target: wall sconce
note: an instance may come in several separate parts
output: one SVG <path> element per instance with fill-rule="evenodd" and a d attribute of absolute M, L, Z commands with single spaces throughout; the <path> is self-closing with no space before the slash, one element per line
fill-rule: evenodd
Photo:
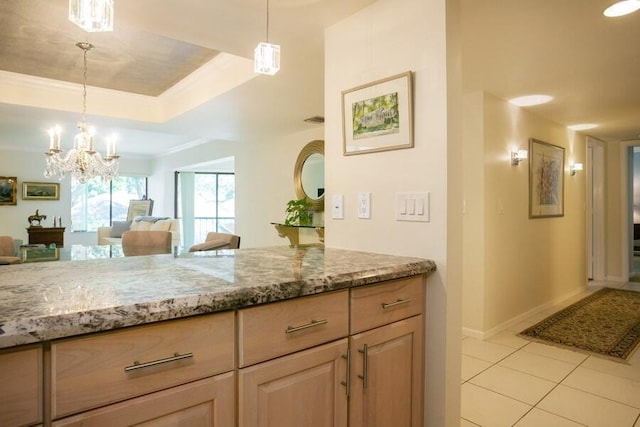
<path fill-rule="evenodd" d="M 576 175 L 577 172 L 583 170 L 583 164 L 581 163 L 574 163 L 570 165 L 570 175 L 572 176 Z"/>
<path fill-rule="evenodd" d="M 515 151 L 511 153 L 511 164 L 515 166 L 519 165 L 520 162 L 528 158 L 528 154 L 527 150 L 518 150 L 516 153 Z"/>

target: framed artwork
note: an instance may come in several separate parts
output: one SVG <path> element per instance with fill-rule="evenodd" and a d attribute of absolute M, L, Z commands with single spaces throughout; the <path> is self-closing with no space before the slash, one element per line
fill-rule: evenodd
<path fill-rule="evenodd" d="M 412 73 L 409 71 L 347 90 L 342 92 L 342 99 L 344 155 L 351 155 L 407 148 L 414 147 L 413 135 Z"/>
<path fill-rule="evenodd" d="M 534 139 L 530 139 L 529 150 L 529 218 L 535 218 L 556 217 L 564 215 L 564 148 Z"/>
<path fill-rule="evenodd" d="M 60 254 L 58 248 L 48 248 L 44 247 L 40 248 L 32 248 L 26 247 L 20 249 L 22 257 L 24 263 L 34 262 L 55 261 L 60 259 Z"/>
<path fill-rule="evenodd" d="M 59 193 L 60 185 L 59 183 L 39 182 L 23 182 L 22 191 L 22 200 L 59 200 Z"/>
<path fill-rule="evenodd" d="M 153 200 L 149 199 L 145 199 L 141 200 L 130 200 L 127 216 L 127 221 L 133 221 L 134 218 L 138 216 L 149 216 L 152 214 L 153 204 Z"/>
<path fill-rule="evenodd" d="M 0 177 L 0 205 L 17 205 L 17 177 Z"/>

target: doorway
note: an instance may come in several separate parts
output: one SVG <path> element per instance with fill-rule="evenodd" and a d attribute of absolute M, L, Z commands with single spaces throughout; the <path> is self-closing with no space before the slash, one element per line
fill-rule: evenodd
<path fill-rule="evenodd" d="M 632 146 L 628 148 L 629 158 L 628 178 L 629 188 L 628 196 L 629 200 L 629 218 L 631 218 L 628 231 L 629 235 L 630 247 L 629 255 L 630 263 L 629 281 L 640 282 L 640 146 Z"/>
<path fill-rule="evenodd" d="M 588 136 L 587 141 L 587 252 L 587 278 L 590 280 L 605 280 L 605 258 L 604 254 L 605 230 L 605 219 L 604 178 L 605 164 L 604 160 L 605 148 L 603 142 Z"/>

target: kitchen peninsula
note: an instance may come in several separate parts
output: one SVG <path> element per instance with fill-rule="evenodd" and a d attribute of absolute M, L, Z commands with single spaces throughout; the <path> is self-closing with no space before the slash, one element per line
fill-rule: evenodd
<path fill-rule="evenodd" d="M 278 247 L 79 261 L 61 261 L 4 266 L 0 271 L 0 375 L 4 384 L 19 384 L 21 389 L 0 395 L 0 424 L 47 425 L 118 425 L 171 416 L 193 425 L 256 425 L 254 417 L 267 415 L 277 425 L 280 417 L 297 416 L 294 411 L 281 411 L 278 406 L 287 400 L 276 378 L 286 378 L 307 416 L 332 417 L 334 426 L 349 418 L 354 426 L 366 407 L 362 400 L 393 372 L 405 395 L 389 396 L 400 403 L 401 415 L 421 423 L 423 317 L 426 276 L 437 268 L 430 260 L 325 248 L 319 244 L 294 247 Z M 329 400 L 314 395 L 330 388 L 342 391 Z M 396 353 L 380 351 L 397 337 Z M 269 415 L 263 414 L 265 402 L 258 395 L 269 395 Z M 382 366 L 400 356 L 402 365 Z M 369 365 L 368 382 L 359 376 Z M 378 387 L 385 397 L 390 393 L 385 387 Z M 214 421 L 201 424 L 204 417 Z"/>

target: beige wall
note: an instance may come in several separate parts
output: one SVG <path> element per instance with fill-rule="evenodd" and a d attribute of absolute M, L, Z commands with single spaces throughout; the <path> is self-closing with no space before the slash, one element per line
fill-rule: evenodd
<path fill-rule="evenodd" d="M 491 95 L 473 94 L 465 97 L 465 125 L 470 131 L 465 134 L 465 185 L 466 211 L 464 219 L 465 249 L 463 306 L 465 332 L 482 336 L 494 333 L 525 314 L 567 297 L 586 287 L 586 182 L 584 172 L 570 177 L 569 166 L 572 161 L 586 163 L 586 138 L 559 125 L 541 118 L 528 110 L 516 107 Z M 528 218 L 529 159 L 514 167 L 510 163 L 510 151 L 518 149 L 529 149 L 530 137 L 565 148 L 564 197 L 564 217 L 532 219 Z M 479 153 L 478 144 L 483 147 L 483 153 Z"/>
<path fill-rule="evenodd" d="M 457 1 L 381 0 L 328 29 L 325 34 L 325 89 L 326 183 L 328 201 L 334 195 L 344 195 L 344 219 L 335 220 L 326 215 L 326 246 L 429 258 L 436 261 L 439 270 L 428 278 L 426 349 L 426 426 L 459 425 L 460 345 L 460 281 L 448 280 L 456 275 L 458 266 L 450 268 L 449 256 L 461 254 L 460 243 L 448 241 L 449 227 L 460 230 L 461 226 L 459 189 L 461 184 L 450 178 L 460 174 L 458 162 L 448 163 L 449 151 L 459 148 L 459 143 L 449 135 L 449 127 L 460 128 L 459 122 L 450 123 L 457 114 L 448 99 L 448 84 L 459 88 L 459 76 L 446 74 L 457 68 L 447 69 L 447 60 L 456 61 L 459 56 L 454 43 L 448 46 L 446 38 L 447 10 L 452 26 L 457 25 L 455 17 Z M 341 91 L 409 70 L 414 71 L 415 148 L 343 157 L 342 137 Z M 395 193 L 407 191 L 428 191 L 431 198 L 430 223 L 395 221 Z M 358 219 L 356 210 L 357 192 L 371 192 L 371 219 Z"/>

